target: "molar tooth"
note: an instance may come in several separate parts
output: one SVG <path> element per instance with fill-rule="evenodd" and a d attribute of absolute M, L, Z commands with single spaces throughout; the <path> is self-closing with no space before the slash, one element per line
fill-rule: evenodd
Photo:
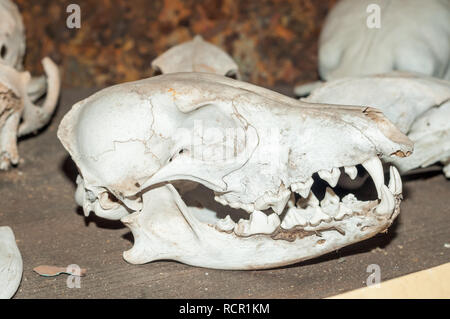
<path fill-rule="evenodd" d="M 310 195 L 306 198 L 300 198 L 297 203 L 297 207 L 304 208 L 309 207 L 307 206 L 314 207 L 318 207 L 320 203 L 319 201 L 312 191 L 308 194 Z"/>
<path fill-rule="evenodd" d="M 299 182 L 295 183 L 295 186 L 293 190 L 294 191 L 299 194 L 304 198 L 306 198 L 309 194 L 311 187 L 313 183 L 313 179 L 310 177 L 304 182 Z"/>
<path fill-rule="evenodd" d="M 355 195 L 351 193 L 348 194 L 342 198 L 342 202 L 346 204 L 352 204 L 357 202 L 358 201 Z"/>
<path fill-rule="evenodd" d="M 339 221 L 343 219 L 346 215 L 350 216 L 353 214 L 353 210 L 346 205 L 342 203 L 339 206 L 339 210 L 338 214 L 333 218 L 338 221 Z"/>
<path fill-rule="evenodd" d="M 257 210 L 255 210 L 250 216 L 250 220 L 243 220 L 242 218 L 234 228 L 235 233 L 240 236 L 249 236 L 255 234 L 272 234 L 281 223 L 279 217 L 275 214 L 271 214 L 269 217 L 262 212 Z"/>
<path fill-rule="evenodd" d="M 389 182 L 388 187 L 392 194 L 396 195 L 400 195 L 402 192 L 402 183 L 400 175 L 398 171 L 395 166 L 391 166 L 390 169 L 390 178 Z"/>
<path fill-rule="evenodd" d="M 330 187 L 326 187 L 326 189 L 324 197 L 322 201 L 321 202 L 321 206 L 326 206 L 332 204 L 338 204 L 340 200 L 339 198 Z"/>
<path fill-rule="evenodd" d="M 271 207 L 278 215 L 282 213 L 290 197 L 291 193 L 288 189 L 280 189 L 278 194 L 274 195 L 266 192 L 263 196 L 259 197 L 255 202 L 254 207 L 257 210 L 263 210 L 267 209 Z"/>
<path fill-rule="evenodd" d="M 335 187 L 336 186 L 340 176 L 340 172 L 339 168 L 332 168 L 332 170 L 330 171 L 324 170 L 320 170 L 318 173 L 319 177 L 327 182 L 331 187 Z"/>
<path fill-rule="evenodd" d="M 214 200 L 223 205 L 224 206 L 228 205 L 228 203 L 225 199 L 221 197 L 216 195 L 215 197 L 214 195 Z"/>
<path fill-rule="evenodd" d="M 220 219 L 216 224 L 216 228 L 217 228 L 220 230 L 228 232 L 229 231 L 233 230 L 236 224 L 231 218 L 228 214 L 224 219 Z"/>
<path fill-rule="evenodd" d="M 315 226 L 319 225 L 322 221 L 329 222 L 332 220 L 332 217 L 331 217 L 323 212 L 320 207 L 317 207 L 313 216 L 310 220 L 309 223 L 311 226 Z"/>
<path fill-rule="evenodd" d="M 297 209 L 294 207 L 289 209 L 281 224 L 281 227 L 285 229 L 290 229 L 298 225 L 302 226 L 306 226 L 308 224 L 306 220 L 301 215 L 301 210 Z"/>
<path fill-rule="evenodd" d="M 327 187 L 326 190 L 325 195 L 323 199 L 320 203 L 320 205 L 325 213 L 329 215 L 334 216 L 339 210 L 339 206 L 340 200 L 339 198 L 334 192 L 331 188 Z"/>
<path fill-rule="evenodd" d="M 345 166 L 344 169 L 345 173 L 349 176 L 351 180 L 354 180 L 356 178 L 358 171 L 356 167 L 357 166 Z"/>
<path fill-rule="evenodd" d="M 381 200 L 377 207 L 376 206 L 375 212 L 380 215 L 384 215 L 392 213 L 395 207 L 395 200 L 393 195 L 390 191 L 387 186 L 383 185 L 382 184 L 381 191 Z"/>
<path fill-rule="evenodd" d="M 384 174 L 382 164 L 379 158 L 377 157 L 372 157 L 372 158 L 364 162 L 362 165 L 367 171 L 372 178 L 376 188 L 378 196 L 378 198 L 381 198 L 381 189 L 384 184 Z"/>

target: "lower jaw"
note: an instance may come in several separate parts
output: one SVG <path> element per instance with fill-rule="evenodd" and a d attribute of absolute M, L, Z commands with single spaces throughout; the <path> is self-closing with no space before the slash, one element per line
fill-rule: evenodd
<path fill-rule="evenodd" d="M 180 202 L 181 198 L 178 193 L 172 185 L 166 185 L 159 188 L 159 192 L 171 193 L 179 209 L 176 216 L 167 219 L 167 225 L 163 219 L 163 215 L 158 215 L 153 212 L 144 208 L 142 212 L 130 215 L 121 220 L 131 229 L 135 238 L 134 247 L 124 253 L 124 259 L 133 264 L 140 264 L 158 260 L 174 260 L 187 264 L 206 268 L 244 270 L 273 268 L 295 263 L 316 257 L 371 237 L 387 229 L 400 212 L 401 195 L 395 195 L 395 207 L 392 213 L 380 215 L 375 212 L 376 206 L 376 201 L 369 201 L 365 210 L 350 216 L 346 216 L 341 220 L 335 220 L 315 226 L 294 227 L 290 229 L 284 229 L 280 227 L 271 234 L 256 234 L 245 237 L 236 235 L 233 231 L 227 232 L 217 230 L 216 226 L 212 223 L 203 222 L 195 218 L 195 214 L 184 204 Z M 144 200 L 155 200 L 159 196 L 152 197 L 152 189 Z M 178 223 L 177 227 L 170 223 Z"/>

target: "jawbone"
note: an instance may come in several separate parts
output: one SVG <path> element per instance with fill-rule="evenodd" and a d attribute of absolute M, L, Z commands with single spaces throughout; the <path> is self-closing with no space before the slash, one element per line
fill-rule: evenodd
<path fill-rule="evenodd" d="M 300 209 L 288 204 L 287 212 L 282 223 L 270 234 L 254 234 L 246 236 L 237 234 L 237 224 L 231 229 L 224 230 L 223 223 L 233 225 L 230 216 L 216 222 L 203 222 L 196 218 L 194 211 L 184 203 L 174 186 L 169 184 L 152 189 L 143 195 L 143 210 L 121 218 L 122 222 L 129 227 L 133 234 L 135 240 L 133 248 L 124 252 L 123 256 L 126 261 L 133 264 L 141 264 L 158 260 L 174 260 L 190 265 L 217 269 L 246 270 L 270 268 L 291 264 L 313 258 L 371 237 L 386 230 L 400 213 L 401 192 L 402 188 L 398 171 L 391 167 L 389 187 L 383 186 L 389 197 L 394 200 L 390 205 L 383 194 L 381 200 L 368 201 L 364 202 L 353 199 L 353 212 L 337 214 L 326 221 L 322 220 L 312 226 L 311 220 L 301 225 L 292 225 L 297 222 L 285 222 L 289 215 Z M 340 202 L 341 207 L 345 204 Z M 352 205 L 346 202 L 347 206 Z"/>

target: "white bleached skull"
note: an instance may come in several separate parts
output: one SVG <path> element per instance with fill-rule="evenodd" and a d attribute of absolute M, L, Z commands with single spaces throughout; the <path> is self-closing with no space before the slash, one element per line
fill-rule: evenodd
<path fill-rule="evenodd" d="M 7 299 L 13 297 L 19 286 L 21 281 L 23 269 L 22 257 L 16 244 L 15 237 L 10 227 L 6 226 L 1 226 L 0 229 L 0 299 Z"/>
<path fill-rule="evenodd" d="M 31 78 L 30 73 L 22 70 L 22 61 L 25 48 L 25 40 L 23 24 L 18 9 L 12 2 L 5 0 L 0 0 L 0 119 L 0 169 L 5 170 L 19 162 L 19 155 L 17 149 L 17 138 L 36 131 L 43 127 L 50 119 L 56 107 L 60 88 L 60 82 L 59 71 L 56 65 L 47 57 L 42 61 L 47 77 L 43 76 L 36 78 Z M 37 105 L 33 103 L 46 93 L 46 98 L 42 105 Z"/>
<path fill-rule="evenodd" d="M 25 30 L 20 13 L 16 5 L 9 0 L 0 0 L 0 63 L 3 63 L 20 70 L 22 69 L 23 58 L 25 53 Z"/>
<path fill-rule="evenodd" d="M 345 105 L 370 105 L 379 109 L 404 133 L 414 142 L 414 154 L 408 157 L 394 160 L 390 159 L 402 174 L 417 168 L 427 167 L 437 162 L 443 163 L 446 176 L 450 178 L 450 82 L 417 74 L 401 72 L 392 72 L 386 74 L 367 76 L 361 76 L 349 77 L 327 82 L 314 90 L 303 101 L 314 103 L 319 103 Z"/>
<path fill-rule="evenodd" d="M 221 75 L 236 79 L 240 79 L 240 75 L 237 64 L 234 61 L 228 54 L 218 47 L 203 40 L 202 36 L 196 35 L 193 40 L 174 46 L 154 60 L 151 64 L 155 74 L 162 74 L 184 72 L 199 72 L 212 73 Z"/>
<path fill-rule="evenodd" d="M 400 71 L 413 72 L 444 79 L 450 80 L 450 1 L 446 0 L 341 0 L 332 8 L 325 21 L 319 40 L 319 73 L 322 80 L 328 81 L 344 77 L 385 73 L 393 71 Z M 300 96 L 304 96 L 312 89 L 317 86 L 317 82 L 296 87 L 295 93 Z M 379 29 L 370 23 L 377 13 L 379 7 Z"/>
<path fill-rule="evenodd" d="M 57 134 L 79 169 L 77 201 L 89 201 L 84 205 L 105 218 L 120 219 L 132 230 L 135 240 L 134 247 L 123 255 L 129 263 L 144 263 L 160 259 L 174 259 L 191 265 L 224 269 L 253 269 L 279 266 L 315 257 L 372 236 L 388 228 L 398 214 L 402 189 L 400 177 L 395 168 L 391 168 L 389 182 L 386 186 L 379 156 L 405 156 L 412 152 L 412 143 L 377 110 L 368 107 L 332 106 L 302 102 L 254 85 L 207 73 L 174 73 L 119 85 L 105 89 L 74 105 L 62 120 Z M 340 198 L 333 192 L 342 170 L 353 176 L 357 164 L 362 164 L 373 178 L 378 199 L 363 201 L 350 194 Z M 180 179 L 201 185 L 190 196 L 182 198 L 171 183 Z M 321 179 L 330 184 L 320 202 L 312 191 L 313 175 L 319 185 Z"/>

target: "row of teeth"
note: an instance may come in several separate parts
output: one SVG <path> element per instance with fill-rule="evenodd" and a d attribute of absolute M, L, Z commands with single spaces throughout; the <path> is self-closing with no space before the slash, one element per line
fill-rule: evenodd
<path fill-rule="evenodd" d="M 228 205 L 233 208 L 245 210 L 251 214 L 248 220 L 242 219 L 236 224 L 229 216 L 216 222 L 216 227 L 220 230 L 228 232 L 233 231 L 240 236 L 249 236 L 255 234 L 271 234 L 280 227 L 290 229 L 296 226 L 316 226 L 323 222 L 327 223 L 333 220 L 341 220 L 345 217 L 360 212 L 367 202 L 358 201 L 353 194 L 346 195 L 341 201 L 331 188 L 327 187 L 324 198 L 320 202 L 310 190 L 314 180 L 310 177 L 307 181 L 293 184 L 290 189 L 302 197 L 297 203 L 293 203 L 293 194 L 282 186 L 277 194 L 267 193 L 262 196 L 252 204 L 229 203 L 222 197 L 216 195 L 215 200 L 224 205 Z M 391 165 L 390 172 L 390 178 L 388 186 L 384 185 L 384 174 L 382 164 L 378 157 L 374 157 L 362 164 L 372 178 L 376 187 L 379 203 L 375 210 L 376 214 L 383 215 L 391 213 L 395 207 L 394 195 L 401 195 L 402 187 L 400 176 L 396 168 Z M 327 182 L 331 187 L 335 187 L 339 179 L 340 173 L 339 168 L 334 168 L 330 171 L 318 171 L 319 177 Z M 356 178 L 357 172 L 356 166 L 344 167 L 345 173 L 352 179 Z M 285 216 L 281 222 L 279 215 L 283 212 L 286 205 L 289 205 Z M 272 208 L 275 213 L 267 215 L 261 211 Z"/>

